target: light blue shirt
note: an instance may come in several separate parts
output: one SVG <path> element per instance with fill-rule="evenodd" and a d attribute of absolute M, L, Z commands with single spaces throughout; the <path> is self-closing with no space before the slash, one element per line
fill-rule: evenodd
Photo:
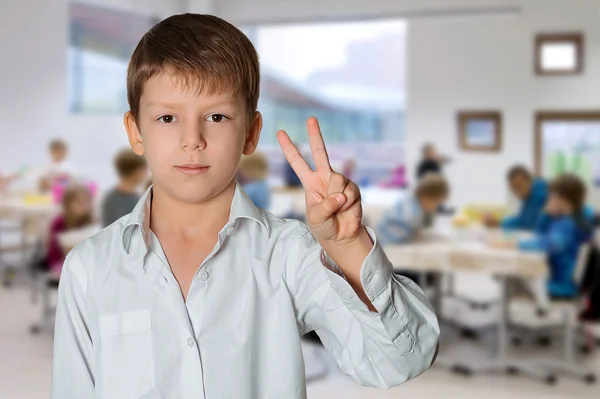
<path fill-rule="evenodd" d="M 412 241 L 425 226 L 424 212 L 416 197 L 411 194 L 405 196 L 384 213 L 376 229 L 379 240 L 382 245 L 390 245 L 406 243 Z"/>
<path fill-rule="evenodd" d="M 338 268 L 325 254 L 306 226 L 299 222 L 280 219 L 255 207 L 238 186 L 232 202 L 229 221 L 219 234 L 216 246 L 196 272 L 186 302 L 157 238 L 149 229 L 151 198 L 148 191 L 131 213 L 78 246 L 68 254 L 60 281 L 56 319 L 52 395 L 54 399 L 121 398 L 168 399 L 228 398 L 235 399 L 306 399 L 305 375 L 300 336 L 314 329 L 342 371 L 362 385 L 386 388 L 405 382 L 427 370 L 432 362 L 439 335 L 438 321 L 422 291 L 411 280 L 393 275 L 391 264 L 370 230 L 375 245 L 362 265 L 361 281 L 368 296 L 379 313 L 374 313 L 359 299 Z"/>

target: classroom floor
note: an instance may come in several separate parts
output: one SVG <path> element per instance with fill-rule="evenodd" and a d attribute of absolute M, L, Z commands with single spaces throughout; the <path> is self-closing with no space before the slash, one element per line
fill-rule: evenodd
<path fill-rule="evenodd" d="M 575 398 L 590 399 L 600 397 L 600 385 L 588 386 L 568 378 L 561 378 L 557 386 L 551 387 L 529 378 L 517 376 L 484 375 L 469 377 L 458 376 L 435 367 L 420 377 L 401 386 L 387 391 L 383 391 L 360 387 L 338 371 L 333 364 L 329 364 L 330 372 L 324 379 L 312 382 L 308 385 L 308 398 L 313 399 L 338 398 L 351 399 L 422 398 L 465 399 L 473 398 L 500 399 L 506 398 L 549 399 Z M 22 288 L 0 289 L 0 399 L 44 399 L 49 397 L 52 353 L 52 341 L 50 335 L 32 336 L 29 332 L 29 326 L 38 317 L 39 309 L 31 304 L 28 290 Z M 461 353 L 462 359 L 476 361 L 476 355 L 472 354 L 473 343 L 468 343 L 469 351 L 463 341 L 451 345 L 453 352 Z M 314 368 L 319 366 L 314 356 L 314 347 L 306 346 L 306 359 L 307 367 Z M 597 354 L 588 359 L 588 366 L 600 371 L 600 354 Z M 326 353 L 324 359 L 331 361 Z"/>

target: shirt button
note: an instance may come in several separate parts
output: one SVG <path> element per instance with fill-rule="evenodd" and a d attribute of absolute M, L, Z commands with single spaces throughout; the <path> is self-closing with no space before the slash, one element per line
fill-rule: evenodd
<path fill-rule="evenodd" d="M 194 345 L 194 339 L 191 337 L 190 336 L 187 340 L 187 344 L 191 349 Z"/>
<path fill-rule="evenodd" d="M 232 227 L 228 227 L 226 231 L 227 236 L 228 235 L 231 235 L 233 232 L 234 228 Z"/>
<path fill-rule="evenodd" d="M 207 280 L 209 276 L 209 274 L 205 271 L 200 274 L 200 280 L 203 281 L 207 281 Z"/>

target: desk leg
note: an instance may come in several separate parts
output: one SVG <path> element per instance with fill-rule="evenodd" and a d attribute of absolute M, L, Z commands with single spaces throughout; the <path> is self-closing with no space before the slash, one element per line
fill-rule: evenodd
<path fill-rule="evenodd" d="M 441 348 L 443 345 L 444 337 L 443 330 L 444 324 L 443 326 L 444 321 L 442 317 L 443 282 L 444 277 L 444 273 L 440 272 L 436 272 L 434 276 L 433 286 L 434 290 L 434 296 L 432 300 L 432 305 L 439 321 L 441 330 L 439 342 Z M 434 364 L 437 367 L 453 370 L 461 370 L 462 366 L 456 361 L 449 357 L 442 354 L 439 354 Z"/>

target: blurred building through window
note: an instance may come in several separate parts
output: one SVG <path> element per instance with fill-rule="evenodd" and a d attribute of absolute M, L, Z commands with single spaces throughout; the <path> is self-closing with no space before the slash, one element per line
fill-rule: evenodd
<path fill-rule="evenodd" d="M 69 18 L 69 43 L 67 56 L 69 97 L 69 110 L 74 113 L 122 113 L 127 110 L 126 85 L 126 71 L 129 60 L 138 42 L 145 32 L 158 22 L 158 18 L 124 10 L 101 7 L 95 5 L 73 2 L 68 4 Z"/>
<path fill-rule="evenodd" d="M 284 128 L 295 143 L 307 150 L 306 119 L 315 115 L 319 120 L 332 162 L 341 170 L 343 163 L 350 159 L 358 160 L 354 180 L 371 183 L 387 178 L 404 160 L 406 37 L 406 23 L 401 20 L 386 21 L 250 26 L 241 28 L 253 42 L 260 56 L 262 80 L 259 107 L 264 119 L 260 145 L 262 151 L 270 153 L 271 169 L 274 175 L 279 175 L 284 161 L 278 152 L 276 131 Z"/>

